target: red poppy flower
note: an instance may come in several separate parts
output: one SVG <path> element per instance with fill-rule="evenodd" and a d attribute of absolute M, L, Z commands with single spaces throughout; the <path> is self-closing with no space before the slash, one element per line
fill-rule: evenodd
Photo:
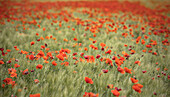
<path fill-rule="evenodd" d="M 42 69 L 43 65 L 39 64 L 36 66 L 36 69 Z"/>
<path fill-rule="evenodd" d="M 80 56 L 83 57 L 84 53 L 81 53 Z"/>
<path fill-rule="evenodd" d="M 12 72 L 10 76 L 11 77 L 16 77 L 17 79 L 17 73 L 13 72 Z"/>
<path fill-rule="evenodd" d="M 85 79 L 86 83 L 93 84 L 93 82 L 91 78 L 85 77 Z"/>
<path fill-rule="evenodd" d="M 26 69 L 21 73 L 24 75 L 28 75 L 29 73 L 28 74 L 28 69 Z"/>
<path fill-rule="evenodd" d="M 21 66 L 17 64 L 15 64 L 15 65 L 13 66 L 17 68 Z"/>
<path fill-rule="evenodd" d="M 62 61 L 64 61 L 64 57 L 60 54 L 55 56 Z"/>
<path fill-rule="evenodd" d="M 102 47 L 105 47 L 107 45 L 103 43 L 100 43 L 101 48 Z"/>
<path fill-rule="evenodd" d="M 124 67 L 126 73 L 128 73 L 132 74 L 131 71 L 131 69 L 129 69 L 126 67 Z"/>
<path fill-rule="evenodd" d="M 132 83 L 137 83 L 139 81 L 135 79 L 136 78 L 131 78 Z"/>
<path fill-rule="evenodd" d="M 2 88 L 5 88 L 5 84 L 2 84 Z"/>
<path fill-rule="evenodd" d="M 53 60 L 52 65 L 56 66 L 58 64 L 54 61 Z"/>
<path fill-rule="evenodd" d="M 97 59 L 101 57 L 100 56 L 99 53 L 96 57 Z"/>
<path fill-rule="evenodd" d="M 119 97 L 120 94 L 118 90 L 114 89 L 116 90 L 111 90 L 111 92 L 112 92 L 114 96 Z"/>
<path fill-rule="evenodd" d="M 146 73 L 148 71 L 143 71 L 141 72 Z"/>
<path fill-rule="evenodd" d="M 45 29 L 47 28 L 43 28 L 43 31 L 47 30 Z"/>
<path fill-rule="evenodd" d="M 117 70 L 121 73 L 124 74 L 125 73 L 124 69 L 119 66 L 118 66 Z"/>
<path fill-rule="evenodd" d="M 98 97 L 99 96 L 98 92 L 97 94 L 95 94 L 91 92 L 90 93 L 86 92 L 85 93 L 83 96 L 84 97 Z"/>
<path fill-rule="evenodd" d="M 29 59 L 32 60 L 34 60 L 34 55 L 29 55 Z"/>
<path fill-rule="evenodd" d="M 31 43 L 31 46 L 34 45 L 35 42 L 33 40 Z"/>
<path fill-rule="evenodd" d="M 104 53 L 106 54 L 111 54 L 112 51 L 109 49 L 109 50 Z"/>
<path fill-rule="evenodd" d="M 0 60 L 0 64 L 4 64 L 4 62 Z"/>
<path fill-rule="evenodd" d="M 30 97 L 40 97 L 40 93 L 36 93 L 38 94 L 30 94 Z"/>
<path fill-rule="evenodd" d="M 77 38 L 73 38 L 74 41 L 78 41 L 78 39 Z"/>
<path fill-rule="evenodd" d="M 35 83 L 39 83 L 39 80 L 37 79 L 34 80 Z"/>
<path fill-rule="evenodd" d="M 102 73 L 107 73 L 109 71 L 105 69 L 101 70 L 104 72 Z"/>
<path fill-rule="evenodd" d="M 144 86 L 140 84 L 135 84 L 132 86 L 132 90 L 133 88 L 136 92 L 141 93 L 141 88 Z"/>
<path fill-rule="evenodd" d="M 12 80 L 11 78 L 6 78 L 2 81 L 5 82 L 7 84 L 11 84 Z"/>

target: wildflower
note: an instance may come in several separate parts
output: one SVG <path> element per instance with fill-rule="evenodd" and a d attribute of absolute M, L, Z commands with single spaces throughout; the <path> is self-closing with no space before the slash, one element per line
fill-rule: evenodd
<path fill-rule="evenodd" d="M 137 83 L 139 81 L 135 79 L 136 78 L 131 78 L 132 83 Z"/>
<path fill-rule="evenodd" d="M 40 97 L 40 93 L 36 93 L 38 94 L 30 94 L 30 97 Z"/>
<path fill-rule="evenodd" d="M 106 69 L 101 70 L 104 72 L 102 73 L 107 73 L 109 71 Z"/>
<path fill-rule="evenodd" d="M 21 73 L 24 75 L 28 75 L 29 73 L 28 74 L 28 69 L 26 69 Z"/>
<path fill-rule="evenodd" d="M 133 88 L 136 92 L 141 93 L 141 88 L 144 86 L 140 84 L 135 84 L 132 86 L 132 90 Z"/>
<path fill-rule="evenodd" d="M 93 82 L 91 78 L 85 77 L 85 79 L 86 83 L 93 84 Z"/>
<path fill-rule="evenodd" d="M 36 69 L 42 69 L 43 65 L 39 64 L 36 66 Z"/>
<path fill-rule="evenodd" d="M 118 66 L 117 70 L 121 73 L 124 74 L 125 73 L 124 69 L 119 66 Z"/>
<path fill-rule="evenodd" d="M 112 92 L 114 96 L 119 97 L 120 93 L 119 94 L 118 90 L 114 89 L 116 90 L 111 90 L 111 92 Z"/>
<path fill-rule="evenodd" d="M 35 42 L 33 40 L 31 43 L 31 46 L 34 45 Z"/>
<path fill-rule="evenodd" d="M 126 73 L 128 73 L 132 74 L 131 71 L 131 69 L 129 69 L 126 67 L 124 67 Z"/>
<path fill-rule="evenodd" d="M 56 66 L 58 64 L 54 61 L 53 60 L 52 65 Z"/>
<path fill-rule="evenodd" d="M 39 80 L 37 79 L 34 80 L 35 83 L 39 83 Z"/>
<path fill-rule="evenodd" d="M 97 94 L 95 94 L 91 92 L 90 93 L 86 92 L 85 93 L 83 96 L 84 97 L 98 97 L 99 96 L 98 92 Z"/>

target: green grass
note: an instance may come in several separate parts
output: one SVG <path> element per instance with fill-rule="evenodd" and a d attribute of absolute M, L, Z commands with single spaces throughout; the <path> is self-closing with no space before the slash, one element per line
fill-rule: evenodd
<path fill-rule="evenodd" d="M 100 32 L 96 33 L 96 37 L 93 37 L 93 33 L 89 31 L 85 31 L 85 26 L 76 25 L 76 21 L 62 22 L 62 27 L 59 27 L 60 16 L 55 19 L 54 18 L 50 19 L 45 18 L 40 20 L 38 18 L 34 20 L 40 21 L 41 28 L 37 27 L 37 25 L 24 24 L 25 28 L 29 28 L 29 30 L 23 30 L 23 23 L 19 21 L 14 21 L 14 25 L 4 19 L 6 25 L 0 25 L 0 47 L 4 48 L 4 52 L 8 49 L 12 50 L 8 54 L 4 56 L 0 56 L 3 60 L 6 64 L 0 64 L 0 74 L 1 80 L 0 85 L 4 84 L 3 80 L 6 78 L 11 78 L 8 72 L 8 68 L 13 68 L 17 69 L 17 78 L 13 77 L 12 79 L 17 83 L 12 89 L 10 85 L 6 85 L 5 88 L 0 87 L 0 91 L 1 97 L 8 97 L 12 95 L 16 95 L 18 97 L 27 97 L 31 94 L 41 93 L 41 97 L 82 97 L 86 91 L 87 92 L 99 93 L 99 97 L 115 97 L 110 91 L 114 89 L 108 89 L 107 86 L 109 84 L 113 84 L 114 86 L 123 89 L 120 92 L 120 96 L 133 97 L 169 97 L 169 81 L 167 77 L 168 74 L 170 69 L 169 62 L 170 57 L 169 46 L 165 46 L 161 43 L 165 38 L 163 37 L 165 34 L 159 36 L 153 35 L 148 35 L 149 30 L 149 26 L 145 27 L 145 34 L 141 34 L 142 30 L 140 28 L 144 26 L 144 23 L 137 22 L 142 19 L 138 15 L 134 15 L 130 14 L 134 18 L 138 20 L 134 21 L 129 18 L 124 24 L 128 26 L 130 24 L 139 25 L 139 28 L 133 29 L 134 37 L 131 37 L 129 34 L 125 39 L 122 35 L 122 33 L 129 33 L 129 31 L 123 29 L 122 24 L 119 23 L 128 18 L 128 16 L 120 17 L 127 14 L 123 13 L 119 14 L 117 20 L 114 16 L 118 14 L 111 13 L 112 17 L 108 17 L 111 19 L 118 22 L 114 27 L 119 26 L 116 34 L 114 31 L 107 34 L 106 24 L 110 24 L 113 22 L 106 21 L 102 28 L 99 28 Z M 130 55 L 129 59 L 124 61 L 124 64 L 121 65 L 122 68 L 127 67 L 133 70 L 132 74 L 127 74 L 129 73 L 122 74 L 118 72 L 116 66 L 110 66 L 104 62 L 100 62 L 100 59 L 95 59 L 94 63 L 83 62 L 79 62 L 74 66 L 75 61 L 73 58 L 72 54 L 76 52 L 78 53 L 77 58 L 81 58 L 80 53 L 84 52 L 84 55 L 93 55 L 95 58 L 98 53 L 103 57 L 111 59 L 113 56 L 122 55 L 122 51 L 126 52 Z M 68 58 L 65 62 L 69 62 L 69 66 L 59 65 L 63 62 L 56 58 L 56 54 L 52 52 L 53 60 L 48 59 L 49 63 L 43 63 L 44 59 L 42 58 L 38 60 L 32 60 L 26 59 L 26 55 L 17 53 L 22 50 L 29 52 L 32 51 L 37 55 L 38 51 L 46 42 L 47 48 L 51 49 L 47 52 L 56 51 L 60 51 L 62 47 L 63 49 L 67 48 L 71 50 L 71 54 L 67 54 Z M 91 20 L 95 22 L 99 22 L 96 18 L 107 18 L 107 15 L 101 16 L 102 12 L 97 14 L 93 17 L 89 17 L 89 14 L 84 14 L 79 12 L 86 8 L 80 8 L 72 10 L 67 8 L 56 11 L 51 9 L 52 12 L 58 13 L 66 10 L 76 18 L 79 18 L 83 20 Z M 132 89 L 133 84 L 129 78 L 135 76 L 139 81 L 138 83 L 143 85 L 142 93 L 138 93 Z M 150 39 L 157 41 L 157 45 L 152 47 L 152 51 L 158 53 L 157 56 L 147 52 L 145 53 L 141 51 L 146 48 L 145 45 L 150 43 Z M 141 43 L 137 44 L 135 39 L 139 36 L 141 36 L 143 40 L 145 35 L 149 36 L 149 38 L 144 40 L 147 42 L 143 46 Z M 98 50 L 94 50 L 88 46 L 93 43 L 88 39 L 91 38 L 98 41 L 94 45 L 100 49 Z M 35 40 L 39 39 L 41 36 L 44 37 L 49 36 L 51 35 L 57 40 L 49 39 L 45 39 L 39 42 Z M 103 51 L 99 50 L 101 49 L 100 43 L 105 43 L 108 48 L 107 50 Z M 86 83 L 84 79 L 86 76 L 92 79 L 94 83 L 90 84 Z M 128 50 L 129 46 L 134 46 L 132 49 L 136 51 L 132 56 Z M 11 64 L 7 64 L 6 62 L 12 58 L 19 59 L 19 62 L 12 60 Z M 29 75 L 22 75 L 22 71 L 26 69 L 29 69 Z M 103 73 L 100 77 L 99 75 L 102 71 L 102 69 L 107 69 L 110 71 L 107 73 Z M 42 64 L 43 68 L 40 70 L 35 68 L 38 64 Z M 111 54 L 107 54 L 103 55 L 109 48 L 112 50 Z M 54 60 L 57 62 L 58 66 L 53 66 L 51 62 Z M 78 46 L 72 47 L 76 43 L 82 43 L 82 46 Z M 136 61 L 141 61 L 140 66 L 133 63 Z M 19 69 L 14 67 L 14 66 L 16 63 L 20 65 Z M 51 25 L 52 20 L 58 20 L 58 23 L 54 23 Z M 27 22 L 33 19 L 30 17 L 26 17 Z M 160 71 L 164 71 L 167 75 L 165 76 L 162 75 Z M 20 51 L 16 51 L 13 46 L 17 46 Z M 39 79 L 39 83 L 35 84 L 34 80 Z M 31 46 L 30 43 L 34 40 L 35 44 Z M 22 25 L 18 27 L 16 32 L 16 25 L 18 24 Z M 84 51 L 84 47 L 88 47 L 88 51 Z M 64 41 L 64 38 L 68 39 L 68 43 Z M 147 71 L 146 73 L 142 73 L 143 69 Z M 43 31 L 43 27 L 45 27 L 47 31 Z M 72 40 L 77 37 L 78 41 Z M 152 94 L 156 91 L 157 96 Z M 162 49 L 162 47 L 168 48 L 166 50 Z M 124 44 L 129 45 L 125 48 Z M 36 33 L 39 33 L 39 36 L 36 36 Z M 162 76 L 159 78 L 156 76 L 158 75 Z M 46 54 L 44 49 L 41 50 Z M 159 71 L 155 70 L 160 67 Z M 167 71 L 163 70 L 168 67 Z M 75 27 L 75 31 L 71 30 Z M 34 72 L 30 72 L 31 70 L 35 70 Z M 77 73 L 73 73 L 73 71 L 77 71 Z M 154 76 L 155 80 L 151 80 Z M 83 36 L 86 32 L 86 37 Z M 19 92 L 18 89 L 23 90 Z M 167 24 L 163 26 L 169 26 Z M 71 28 L 67 28 L 68 25 Z M 59 30 L 55 30 L 56 27 Z M 165 58 L 161 57 L 165 55 Z M 157 61 L 160 64 L 156 64 Z M 88 8 L 85 9 L 89 10 Z M 140 56 L 145 55 L 142 57 Z"/>

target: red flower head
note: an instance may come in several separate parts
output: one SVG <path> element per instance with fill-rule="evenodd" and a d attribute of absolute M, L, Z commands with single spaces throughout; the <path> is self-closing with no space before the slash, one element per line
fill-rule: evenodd
<path fill-rule="evenodd" d="M 144 86 L 140 84 L 135 84 L 132 86 L 132 90 L 133 88 L 136 92 L 141 93 L 141 88 Z"/>
<path fill-rule="evenodd" d="M 95 94 L 91 92 L 90 93 L 86 92 L 85 93 L 83 96 L 84 97 L 98 97 L 99 96 L 98 92 L 97 94 Z"/>
<path fill-rule="evenodd" d="M 26 69 L 21 73 L 24 75 L 28 75 L 29 73 L 28 74 L 28 69 Z"/>
<path fill-rule="evenodd" d="M 43 65 L 39 64 L 36 66 L 36 69 L 42 69 Z"/>
<path fill-rule="evenodd" d="M 39 80 L 37 79 L 34 80 L 35 83 L 39 83 Z"/>
<path fill-rule="evenodd" d="M 104 72 L 102 73 L 107 73 L 109 71 L 105 69 L 101 70 Z"/>
<path fill-rule="evenodd" d="M 40 97 L 40 93 L 36 94 L 30 94 L 30 97 Z"/>
<path fill-rule="evenodd" d="M 31 46 L 34 45 L 35 42 L 33 40 L 31 43 Z"/>
<path fill-rule="evenodd" d="M 132 83 L 137 83 L 139 81 L 135 79 L 136 78 L 131 78 Z"/>
<path fill-rule="evenodd" d="M 118 66 L 117 70 L 121 73 L 124 74 L 125 73 L 124 69 L 119 66 Z"/>
<path fill-rule="evenodd" d="M 131 69 L 129 69 L 126 67 L 124 67 L 126 73 L 128 73 L 132 74 L 131 71 Z"/>
<path fill-rule="evenodd" d="M 56 66 L 58 64 L 54 61 L 53 60 L 52 65 Z"/>
<path fill-rule="evenodd" d="M 119 97 L 120 93 L 119 94 L 118 90 L 114 89 L 116 90 L 111 90 L 111 92 L 112 92 L 114 96 Z"/>
<path fill-rule="evenodd" d="M 93 82 L 91 78 L 85 77 L 85 79 L 86 83 L 93 84 Z"/>
<path fill-rule="evenodd" d="M 5 82 L 7 84 L 11 84 L 12 80 L 11 78 L 7 78 L 2 81 Z"/>

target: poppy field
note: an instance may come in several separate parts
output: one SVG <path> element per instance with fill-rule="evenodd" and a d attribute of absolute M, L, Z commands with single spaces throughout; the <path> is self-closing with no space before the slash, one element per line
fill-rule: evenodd
<path fill-rule="evenodd" d="M 78 0 L 74 1 L 36 0 L 20 0 L 16 1 L 10 0 L 1 0 L 0 3 L 0 80 L 0 97 L 170 97 L 170 45 L 169 41 L 170 27 L 170 1 L 166 0 L 124 0 L 90 1 L 91 0 L 84 1 Z"/>

